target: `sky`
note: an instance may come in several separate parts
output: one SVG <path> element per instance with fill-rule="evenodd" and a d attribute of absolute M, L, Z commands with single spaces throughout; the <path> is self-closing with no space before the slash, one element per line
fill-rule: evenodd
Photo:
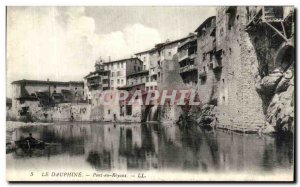
<path fill-rule="evenodd" d="M 113 60 L 129 57 L 135 53 L 152 48 L 157 43 L 163 42 L 167 40 L 174 40 L 186 36 L 193 31 L 207 18 L 215 14 L 215 7 L 105 7 L 89 7 L 8 7 L 7 10 L 7 77 L 6 81 L 7 87 L 7 96 L 11 96 L 11 82 L 22 79 L 30 79 L 45 80 L 48 78 L 54 81 L 77 81 L 82 80 L 85 75 L 94 70 L 95 61 L 100 57 L 104 60 L 108 60 L 109 55 Z"/>

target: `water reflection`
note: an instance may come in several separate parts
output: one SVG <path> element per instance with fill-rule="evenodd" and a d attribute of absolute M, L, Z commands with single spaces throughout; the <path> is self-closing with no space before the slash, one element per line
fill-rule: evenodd
<path fill-rule="evenodd" d="M 63 159 L 69 159 L 73 156 L 80 157 L 74 165 L 87 164 L 91 169 L 100 170 L 170 170 L 182 170 L 208 172 L 229 171 L 239 171 L 260 170 L 271 171 L 275 169 L 290 169 L 293 164 L 293 149 L 292 138 L 250 135 L 244 135 L 231 132 L 219 131 L 204 131 L 197 127 L 186 129 L 180 129 L 175 125 L 147 124 L 96 124 L 70 124 L 25 128 L 21 128 L 12 133 L 12 139 L 17 140 L 28 135 L 30 131 L 36 139 L 40 139 L 51 144 L 42 150 L 31 150 L 30 152 L 22 150 L 17 150 L 11 153 L 13 157 L 9 164 L 21 159 L 29 159 L 34 160 L 38 158 L 43 158 L 47 163 L 55 165 L 55 160 L 49 159 L 52 157 L 60 157 Z"/>

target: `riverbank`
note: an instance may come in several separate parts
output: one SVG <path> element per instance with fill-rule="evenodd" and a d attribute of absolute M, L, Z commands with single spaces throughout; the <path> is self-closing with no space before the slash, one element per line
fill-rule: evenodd
<path fill-rule="evenodd" d="M 35 122 L 31 122 L 27 123 L 18 121 L 6 121 L 6 131 L 10 131 L 15 129 L 18 128 L 22 127 L 37 126 L 52 125 L 55 123 L 47 123 Z"/>

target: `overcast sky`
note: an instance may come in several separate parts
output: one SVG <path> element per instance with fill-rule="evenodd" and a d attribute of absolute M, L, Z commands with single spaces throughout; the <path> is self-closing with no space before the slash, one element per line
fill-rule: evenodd
<path fill-rule="evenodd" d="M 95 61 L 101 56 L 106 61 L 110 55 L 112 60 L 128 57 L 137 52 L 151 48 L 157 43 L 162 42 L 168 39 L 173 40 L 186 36 L 189 32 L 193 32 L 206 18 L 215 14 L 215 8 L 211 7 L 8 7 L 7 12 L 7 94 L 10 98 L 11 90 L 10 83 L 15 80 L 24 79 L 54 80 L 59 81 L 82 80 L 83 76 L 93 70 Z"/>

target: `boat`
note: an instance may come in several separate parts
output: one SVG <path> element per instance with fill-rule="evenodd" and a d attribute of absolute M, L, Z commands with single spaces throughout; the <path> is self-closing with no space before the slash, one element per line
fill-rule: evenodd
<path fill-rule="evenodd" d="M 43 141 L 37 140 L 31 141 L 27 140 L 23 139 L 25 140 L 21 140 L 15 141 L 16 146 L 23 149 L 44 149 L 45 147 L 45 143 Z"/>

